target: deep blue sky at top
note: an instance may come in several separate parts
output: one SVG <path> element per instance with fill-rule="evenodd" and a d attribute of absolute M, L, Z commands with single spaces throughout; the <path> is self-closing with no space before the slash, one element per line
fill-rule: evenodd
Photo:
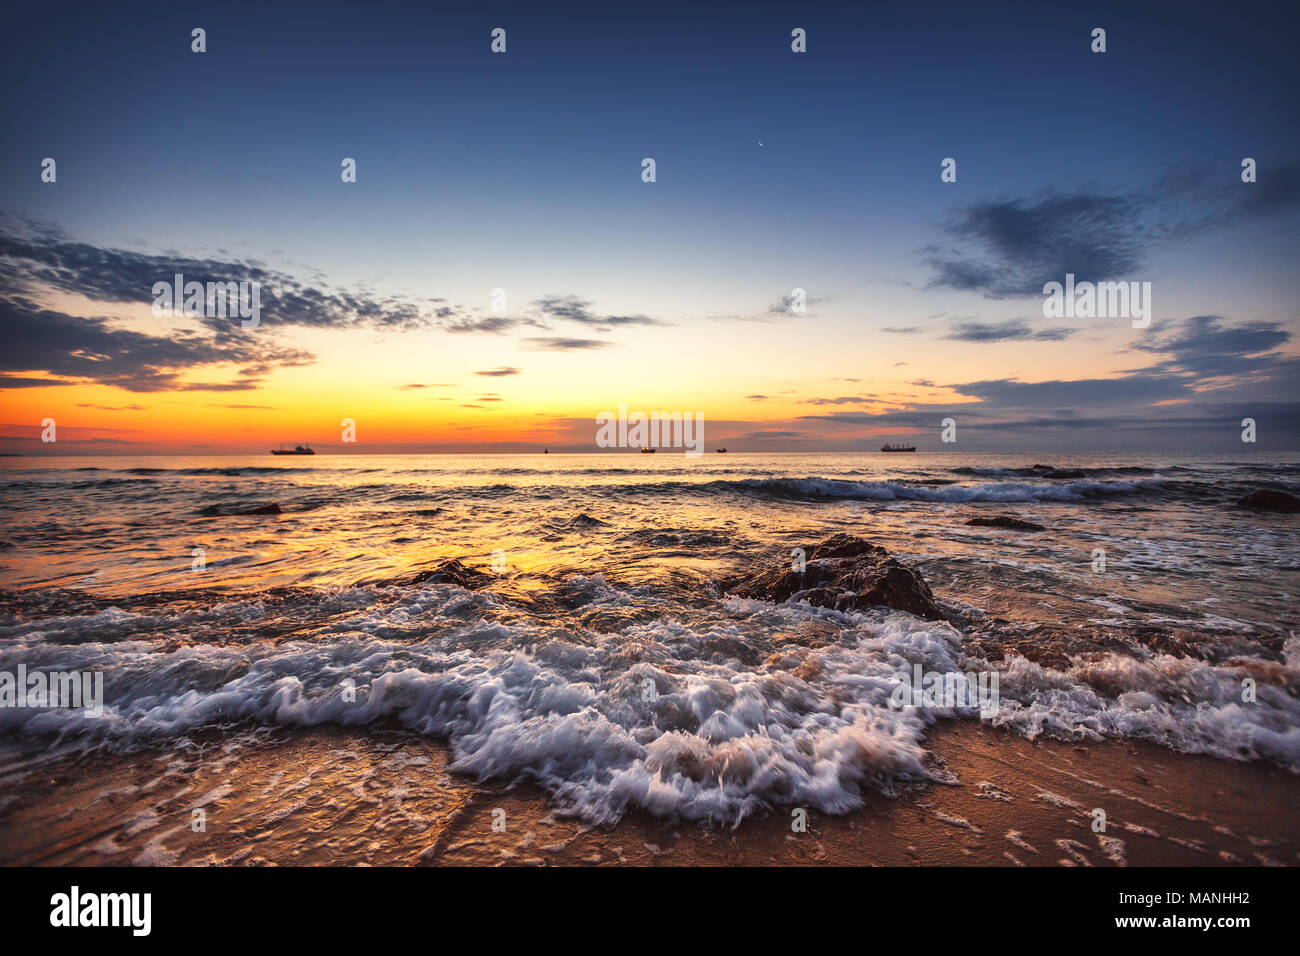
<path fill-rule="evenodd" d="M 5 97 L 0 207 L 48 219 L 91 241 L 281 254 L 346 280 L 390 273 L 405 291 L 435 294 L 503 258 L 534 265 L 537 280 L 578 260 L 592 276 L 563 276 L 554 287 L 599 295 L 624 265 L 629 282 L 648 274 L 616 251 L 634 242 L 639 256 L 689 282 L 698 279 L 705 260 L 759 277 L 782 255 L 810 271 L 883 273 L 924 280 L 915 252 L 954 202 L 1096 183 L 1119 187 L 1149 182 L 1180 162 L 1236 168 L 1243 154 L 1275 167 L 1298 156 L 1293 19 L 1284 21 L 1289 5 L 956 2 L 837 4 L 456 4 L 320 3 L 305 11 L 278 4 L 31 4 L 11 9 L 2 45 Z M 64 188 L 41 195 L 32 163 L 56 155 Z M 339 193 L 337 169 L 343 155 L 358 159 L 360 190 Z M 959 183 L 947 193 L 936 190 L 939 159 L 958 157 Z M 1109 52 L 1101 58 L 1087 48 L 1092 26 L 1107 27 Z M 657 191 L 638 180 L 642 156 L 658 160 Z M 489 54 L 489 30 L 508 29 L 508 55 Z M 191 27 L 207 29 L 208 54 L 189 52 Z M 808 30 L 809 54 L 790 53 L 793 26 Z M 699 311 L 724 311 L 734 287 L 712 302 L 704 289 Z M 406 288 L 418 272 L 440 288 Z"/>

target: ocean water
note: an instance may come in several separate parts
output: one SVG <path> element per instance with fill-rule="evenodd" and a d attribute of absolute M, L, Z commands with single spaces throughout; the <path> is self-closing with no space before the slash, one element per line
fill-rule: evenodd
<path fill-rule="evenodd" d="M 0 736 L 28 752 L 185 748 L 193 735 L 336 725 L 367 731 L 398 728 L 447 740 L 459 771 L 481 780 L 538 782 L 560 810 L 606 823 L 637 807 L 663 816 L 732 824 L 767 807 L 804 804 L 832 814 L 859 806 L 864 788 L 890 792 L 947 776 L 926 751 L 926 732 L 938 719 L 977 720 L 1029 737 L 1138 738 L 1222 759 L 1264 759 L 1300 773 L 1299 516 L 1249 512 L 1234 503 L 1259 487 L 1300 493 L 1300 456 L 713 454 L 694 460 L 664 452 L 646 455 L 7 458 L 0 467 L 0 670 L 103 671 L 105 714 L 53 708 L 0 707 Z M 840 531 L 880 544 L 927 579 L 948 620 L 936 623 L 884 608 L 850 612 L 729 597 L 719 581 L 790 557 Z M 890 693 L 917 665 L 936 673 L 998 671 L 1000 707 L 989 716 L 969 707 L 891 707 Z M 409 579 L 454 557 L 494 576 L 476 591 Z M 969 518 L 997 514 L 1034 521 L 1048 530 L 1026 533 L 966 525 Z M 1243 679 L 1256 681 L 1256 700 L 1243 700 Z M 280 514 L 239 514 L 273 504 Z"/>

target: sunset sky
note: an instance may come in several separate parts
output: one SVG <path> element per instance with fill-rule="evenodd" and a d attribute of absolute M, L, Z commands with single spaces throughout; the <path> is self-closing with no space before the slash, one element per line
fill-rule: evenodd
<path fill-rule="evenodd" d="M 955 417 L 964 450 L 1238 449 L 1241 418 L 1258 420 L 1260 449 L 1300 448 L 1300 277 L 1300 79 L 1289 7 L 1174 4 L 1003 5 L 995 11 L 967 2 L 832 6 L 600 4 L 582 18 L 496 4 L 324 4 L 310 17 L 266 4 L 214 4 L 203 17 L 157 5 L 24 5 L 0 39 L 6 93 L 0 151 L 0 451 L 45 454 L 254 452 L 304 439 L 323 452 L 594 450 L 596 414 L 628 408 L 704 413 L 707 442 L 740 451 L 858 450 L 901 439 L 937 450 L 941 418 Z M 188 278 L 262 282 L 262 324 L 154 316 L 152 286 L 179 271 Z M 1044 319 L 1042 286 L 1071 272 L 1081 281 L 1150 281 L 1155 319 L 1143 330 L 1123 318 Z M 341 419 L 355 419 L 358 444 L 340 444 Z M 58 444 L 40 442 L 42 419 L 57 420 Z M 1092 28 L 1107 29 L 1107 52 L 1090 52 Z M 507 52 L 490 52 L 492 28 L 507 30 Z M 207 53 L 191 53 L 192 28 L 206 29 Z M 807 53 L 791 52 L 792 28 L 807 30 Z M 943 158 L 957 159 L 957 182 L 940 182 Z M 1258 182 L 1241 182 L 1242 158 L 1256 159 Z M 343 158 L 356 158 L 357 182 L 340 182 Z M 43 158 L 57 160 L 57 182 L 41 182 Z M 655 159 L 657 182 L 642 182 L 642 158 Z M 807 290 L 807 312 L 790 308 L 793 289 Z M 491 310 L 492 289 L 505 290 L 506 311 Z"/>

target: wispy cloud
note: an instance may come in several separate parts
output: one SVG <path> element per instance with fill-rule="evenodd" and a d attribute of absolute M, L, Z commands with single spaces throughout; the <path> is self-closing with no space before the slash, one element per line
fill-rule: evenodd
<path fill-rule="evenodd" d="M 1073 273 L 1078 281 L 1107 281 L 1134 274 L 1157 247 L 1296 205 L 1300 198 L 1300 164 L 1274 170 L 1267 182 L 1227 187 L 1207 169 L 1174 168 L 1157 182 L 1126 190 L 1064 193 L 1049 189 L 1027 197 L 975 203 L 960 210 L 943 229 L 955 245 L 949 247 L 929 246 L 924 259 L 934 272 L 927 287 L 972 291 L 992 299 L 1041 295 L 1043 285 Z"/>
<path fill-rule="evenodd" d="M 767 312 L 772 315 L 787 316 L 807 314 L 806 309 L 825 302 L 825 298 L 808 295 L 804 296 L 801 309 L 797 298 L 790 294 L 784 294 L 779 300 L 768 307 Z"/>
<path fill-rule="evenodd" d="M 1277 323 L 1264 321 L 1228 326 L 1220 315 L 1199 315 L 1189 319 L 1180 327 L 1164 330 L 1149 341 L 1136 342 L 1132 347 L 1136 351 L 1169 356 L 1146 371 L 1161 373 L 1181 373 L 1200 379 L 1212 379 L 1227 376 L 1240 377 L 1294 371 L 1300 364 L 1300 360 L 1283 355 L 1275 350 L 1291 340 L 1293 334 Z"/>
<path fill-rule="evenodd" d="M 913 386 L 950 390 L 956 401 L 907 402 L 902 408 L 825 411 L 798 416 L 798 421 L 839 428 L 904 429 L 919 435 L 934 430 L 943 416 L 954 415 L 962 428 L 1011 436 L 1028 431 L 1093 432 L 1102 437 L 1109 431 L 1174 431 L 1183 436 L 1196 428 L 1234 436 L 1236 424 L 1246 414 L 1268 423 L 1273 433 L 1281 436 L 1300 422 L 1300 359 L 1280 351 L 1293 337 L 1279 322 L 1254 322 L 1229 325 L 1221 316 L 1197 316 L 1168 324 L 1151 339 L 1132 346 L 1133 351 L 1161 357 L 1148 366 L 1121 371 L 1111 377 L 1025 381 L 1012 377 L 939 384 L 925 379 L 912 381 Z M 857 396 L 805 399 L 812 405 L 859 404 Z"/>
<path fill-rule="evenodd" d="M 442 325 L 445 330 L 454 334 L 482 333 L 493 334 L 502 334 L 521 325 L 543 328 L 547 327 L 527 318 L 494 315 L 492 316 L 468 317 L 460 318 Z"/>
<path fill-rule="evenodd" d="M 1061 341 L 1073 335 L 1077 330 L 1061 327 L 1047 328 L 1035 331 L 1025 320 L 1013 319 L 998 323 L 965 322 L 957 323 L 945 338 L 958 341 L 986 343 L 1020 340 Z"/>
<path fill-rule="evenodd" d="M 670 323 L 641 314 L 625 315 L 599 314 L 590 310 L 591 302 L 582 299 L 575 295 L 562 296 L 552 295 L 533 300 L 531 307 L 544 316 L 549 318 L 573 322 L 585 325 L 605 327 L 609 328 L 623 326 L 664 326 Z"/>
<path fill-rule="evenodd" d="M 819 405 L 873 404 L 879 401 L 875 396 L 852 396 L 816 397 L 801 400 L 803 404 Z"/>
<path fill-rule="evenodd" d="M 101 302 L 153 304 L 153 284 L 162 281 L 171 282 L 175 273 L 183 274 L 186 282 L 251 281 L 260 284 L 261 322 L 268 326 L 298 326 L 314 328 L 377 328 L 396 332 L 430 326 L 435 312 L 434 304 L 443 300 L 377 296 L 354 290 L 339 290 L 305 282 L 255 260 L 208 258 L 148 254 L 70 240 L 50 225 L 6 216 L 0 219 L 0 284 L 30 296 L 44 289 L 72 293 Z M 237 320 L 200 320 L 222 335 L 240 332 Z"/>
<path fill-rule="evenodd" d="M 604 349 L 612 346 L 610 341 L 579 338 L 555 337 L 531 337 L 520 340 L 524 347 L 534 351 L 563 351 Z"/>
<path fill-rule="evenodd" d="M 760 441 L 805 440 L 817 437 L 804 432 L 793 430 L 768 429 L 764 430 L 757 430 L 744 433 L 740 437 L 747 439 Z"/>
<path fill-rule="evenodd" d="M 0 353 L 0 370 L 25 374 L 20 378 L 40 380 L 45 385 L 76 382 L 92 382 L 141 393 L 163 391 L 241 391 L 259 388 L 259 374 L 273 367 L 311 364 L 313 356 L 306 351 L 278 346 L 270 337 L 250 335 L 224 339 L 209 330 L 175 331 L 163 336 L 114 327 L 106 317 L 80 317 L 38 307 L 24 299 L 0 298 L 0 331 L 6 346 Z M 186 382 L 182 376 L 192 370 L 233 364 L 245 366 L 247 374 L 232 382 Z"/>

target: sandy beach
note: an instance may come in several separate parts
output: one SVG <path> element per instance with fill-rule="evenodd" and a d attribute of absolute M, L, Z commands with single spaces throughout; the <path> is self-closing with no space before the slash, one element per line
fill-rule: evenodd
<path fill-rule="evenodd" d="M 1287 771 L 1255 763 L 1236 764 L 1129 741 L 1074 745 L 1051 741 L 1032 743 L 1006 733 L 948 721 L 936 728 L 930 741 L 933 755 L 960 783 L 913 788 L 896 799 L 871 793 L 862 809 L 838 816 L 810 811 L 806 833 L 792 833 L 790 817 L 780 810 L 746 820 L 736 829 L 657 820 L 643 813 L 632 813 L 613 826 L 590 826 L 558 816 L 536 787 L 483 786 L 447 770 L 446 746 L 402 733 L 359 736 L 340 730 L 316 730 L 286 738 L 202 743 L 192 756 L 150 754 L 72 759 L 34 767 L 9 754 L 0 791 L 0 865 L 430 865 L 837 866 L 990 865 L 994 866 L 1295 865 L 1300 859 L 1300 820 L 1294 812 L 1300 785 Z M 1106 810 L 1106 833 L 1091 830 L 1095 808 Z M 194 831 L 193 811 L 205 810 L 205 831 Z"/>

